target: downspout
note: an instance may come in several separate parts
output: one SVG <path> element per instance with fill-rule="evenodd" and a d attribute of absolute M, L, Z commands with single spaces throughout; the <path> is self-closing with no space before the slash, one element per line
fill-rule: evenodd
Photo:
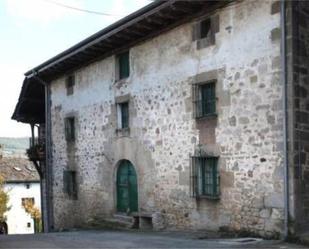
<path fill-rule="evenodd" d="M 284 168 L 284 232 L 283 237 L 284 235 L 284 240 L 288 240 L 289 230 L 289 176 L 288 159 L 289 161 L 288 152 L 288 129 L 287 131 L 288 123 L 287 97 L 287 60 L 286 37 L 286 4 L 285 0 L 281 0 L 281 9 L 280 13 L 281 17 L 281 62 L 282 72 L 283 92 L 282 96 L 283 102 L 283 116 L 284 114 L 283 123 L 283 128 L 284 158 L 283 164 Z"/>
<path fill-rule="evenodd" d="M 51 137 L 50 104 L 50 91 L 49 84 L 45 81 L 39 77 L 37 72 L 33 71 L 32 73 L 32 77 L 37 80 L 40 84 L 44 85 L 45 93 L 45 148 L 46 154 L 45 167 L 45 172 L 44 172 L 46 184 L 46 202 L 47 220 L 47 224 L 44 224 L 44 231 L 46 232 L 50 232 L 53 228 L 53 202 L 52 197 L 53 199 L 52 189 L 53 191 L 52 184 L 52 168 L 50 164 L 51 158 Z"/>

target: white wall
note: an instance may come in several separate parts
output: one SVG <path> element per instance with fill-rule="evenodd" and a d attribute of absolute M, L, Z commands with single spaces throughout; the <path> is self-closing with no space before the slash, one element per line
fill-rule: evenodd
<path fill-rule="evenodd" d="M 34 233 L 34 226 L 33 219 L 27 214 L 22 206 L 22 198 L 35 198 L 35 207 L 41 208 L 40 187 L 40 183 L 29 183 L 31 187 L 27 190 L 26 183 L 7 183 L 5 186 L 5 190 L 7 190 L 9 195 L 9 204 L 10 210 L 6 213 L 8 229 L 8 234 L 29 234 Z M 29 228 L 27 227 L 27 223 L 31 224 Z"/>

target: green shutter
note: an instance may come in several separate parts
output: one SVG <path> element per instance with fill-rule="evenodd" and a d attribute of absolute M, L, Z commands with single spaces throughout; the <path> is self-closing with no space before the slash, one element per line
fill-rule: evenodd
<path fill-rule="evenodd" d="M 129 52 L 125 52 L 125 53 L 119 55 L 118 59 L 119 65 L 119 79 L 121 79 L 129 77 L 130 73 L 130 69 L 129 56 Z"/>
<path fill-rule="evenodd" d="M 199 117 L 204 117 L 208 115 L 215 114 L 216 112 L 216 100 L 215 87 L 215 83 L 208 83 L 206 84 L 200 85 L 199 90 L 199 98 L 198 109 L 200 110 L 200 114 Z"/>

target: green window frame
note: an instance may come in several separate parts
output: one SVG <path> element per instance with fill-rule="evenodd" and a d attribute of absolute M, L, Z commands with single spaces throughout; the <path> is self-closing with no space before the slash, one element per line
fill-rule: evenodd
<path fill-rule="evenodd" d="M 192 173 L 191 177 L 192 179 L 192 193 L 194 197 L 200 198 L 219 199 L 220 195 L 220 178 L 218 168 L 218 157 L 192 157 Z"/>
<path fill-rule="evenodd" d="M 77 199 L 78 195 L 77 194 L 77 184 L 76 175 L 76 171 L 68 170 L 64 170 L 63 173 L 63 189 L 64 193 L 66 193 L 69 197 L 73 199 Z"/>
<path fill-rule="evenodd" d="M 130 74 L 130 66 L 129 51 L 123 53 L 118 55 L 118 64 L 119 80 L 126 78 L 128 78 Z"/>
<path fill-rule="evenodd" d="M 122 102 L 124 103 L 119 103 L 121 115 L 121 129 L 124 129 L 129 128 L 129 103 L 127 102 Z"/>
<path fill-rule="evenodd" d="M 217 101 L 216 94 L 216 83 L 214 82 L 208 82 L 210 83 L 200 84 L 195 84 L 194 87 L 193 94 L 195 110 L 195 118 L 202 118 L 204 117 L 216 115 L 216 99 Z"/>
<path fill-rule="evenodd" d="M 75 118 L 73 117 L 69 117 L 65 118 L 65 137 L 67 142 L 71 142 L 75 141 Z"/>

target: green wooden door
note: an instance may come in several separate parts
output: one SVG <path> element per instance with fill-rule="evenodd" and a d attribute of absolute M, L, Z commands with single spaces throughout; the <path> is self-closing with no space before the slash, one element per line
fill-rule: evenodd
<path fill-rule="evenodd" d="M 128 161 L 124 161 L 119 165 L 117 173 L 117 211 L 120 212 L 137 212 L 138 210 L 138 200 L 137 183 L 137 179 L 135 170 L 132 164 Z"/>

